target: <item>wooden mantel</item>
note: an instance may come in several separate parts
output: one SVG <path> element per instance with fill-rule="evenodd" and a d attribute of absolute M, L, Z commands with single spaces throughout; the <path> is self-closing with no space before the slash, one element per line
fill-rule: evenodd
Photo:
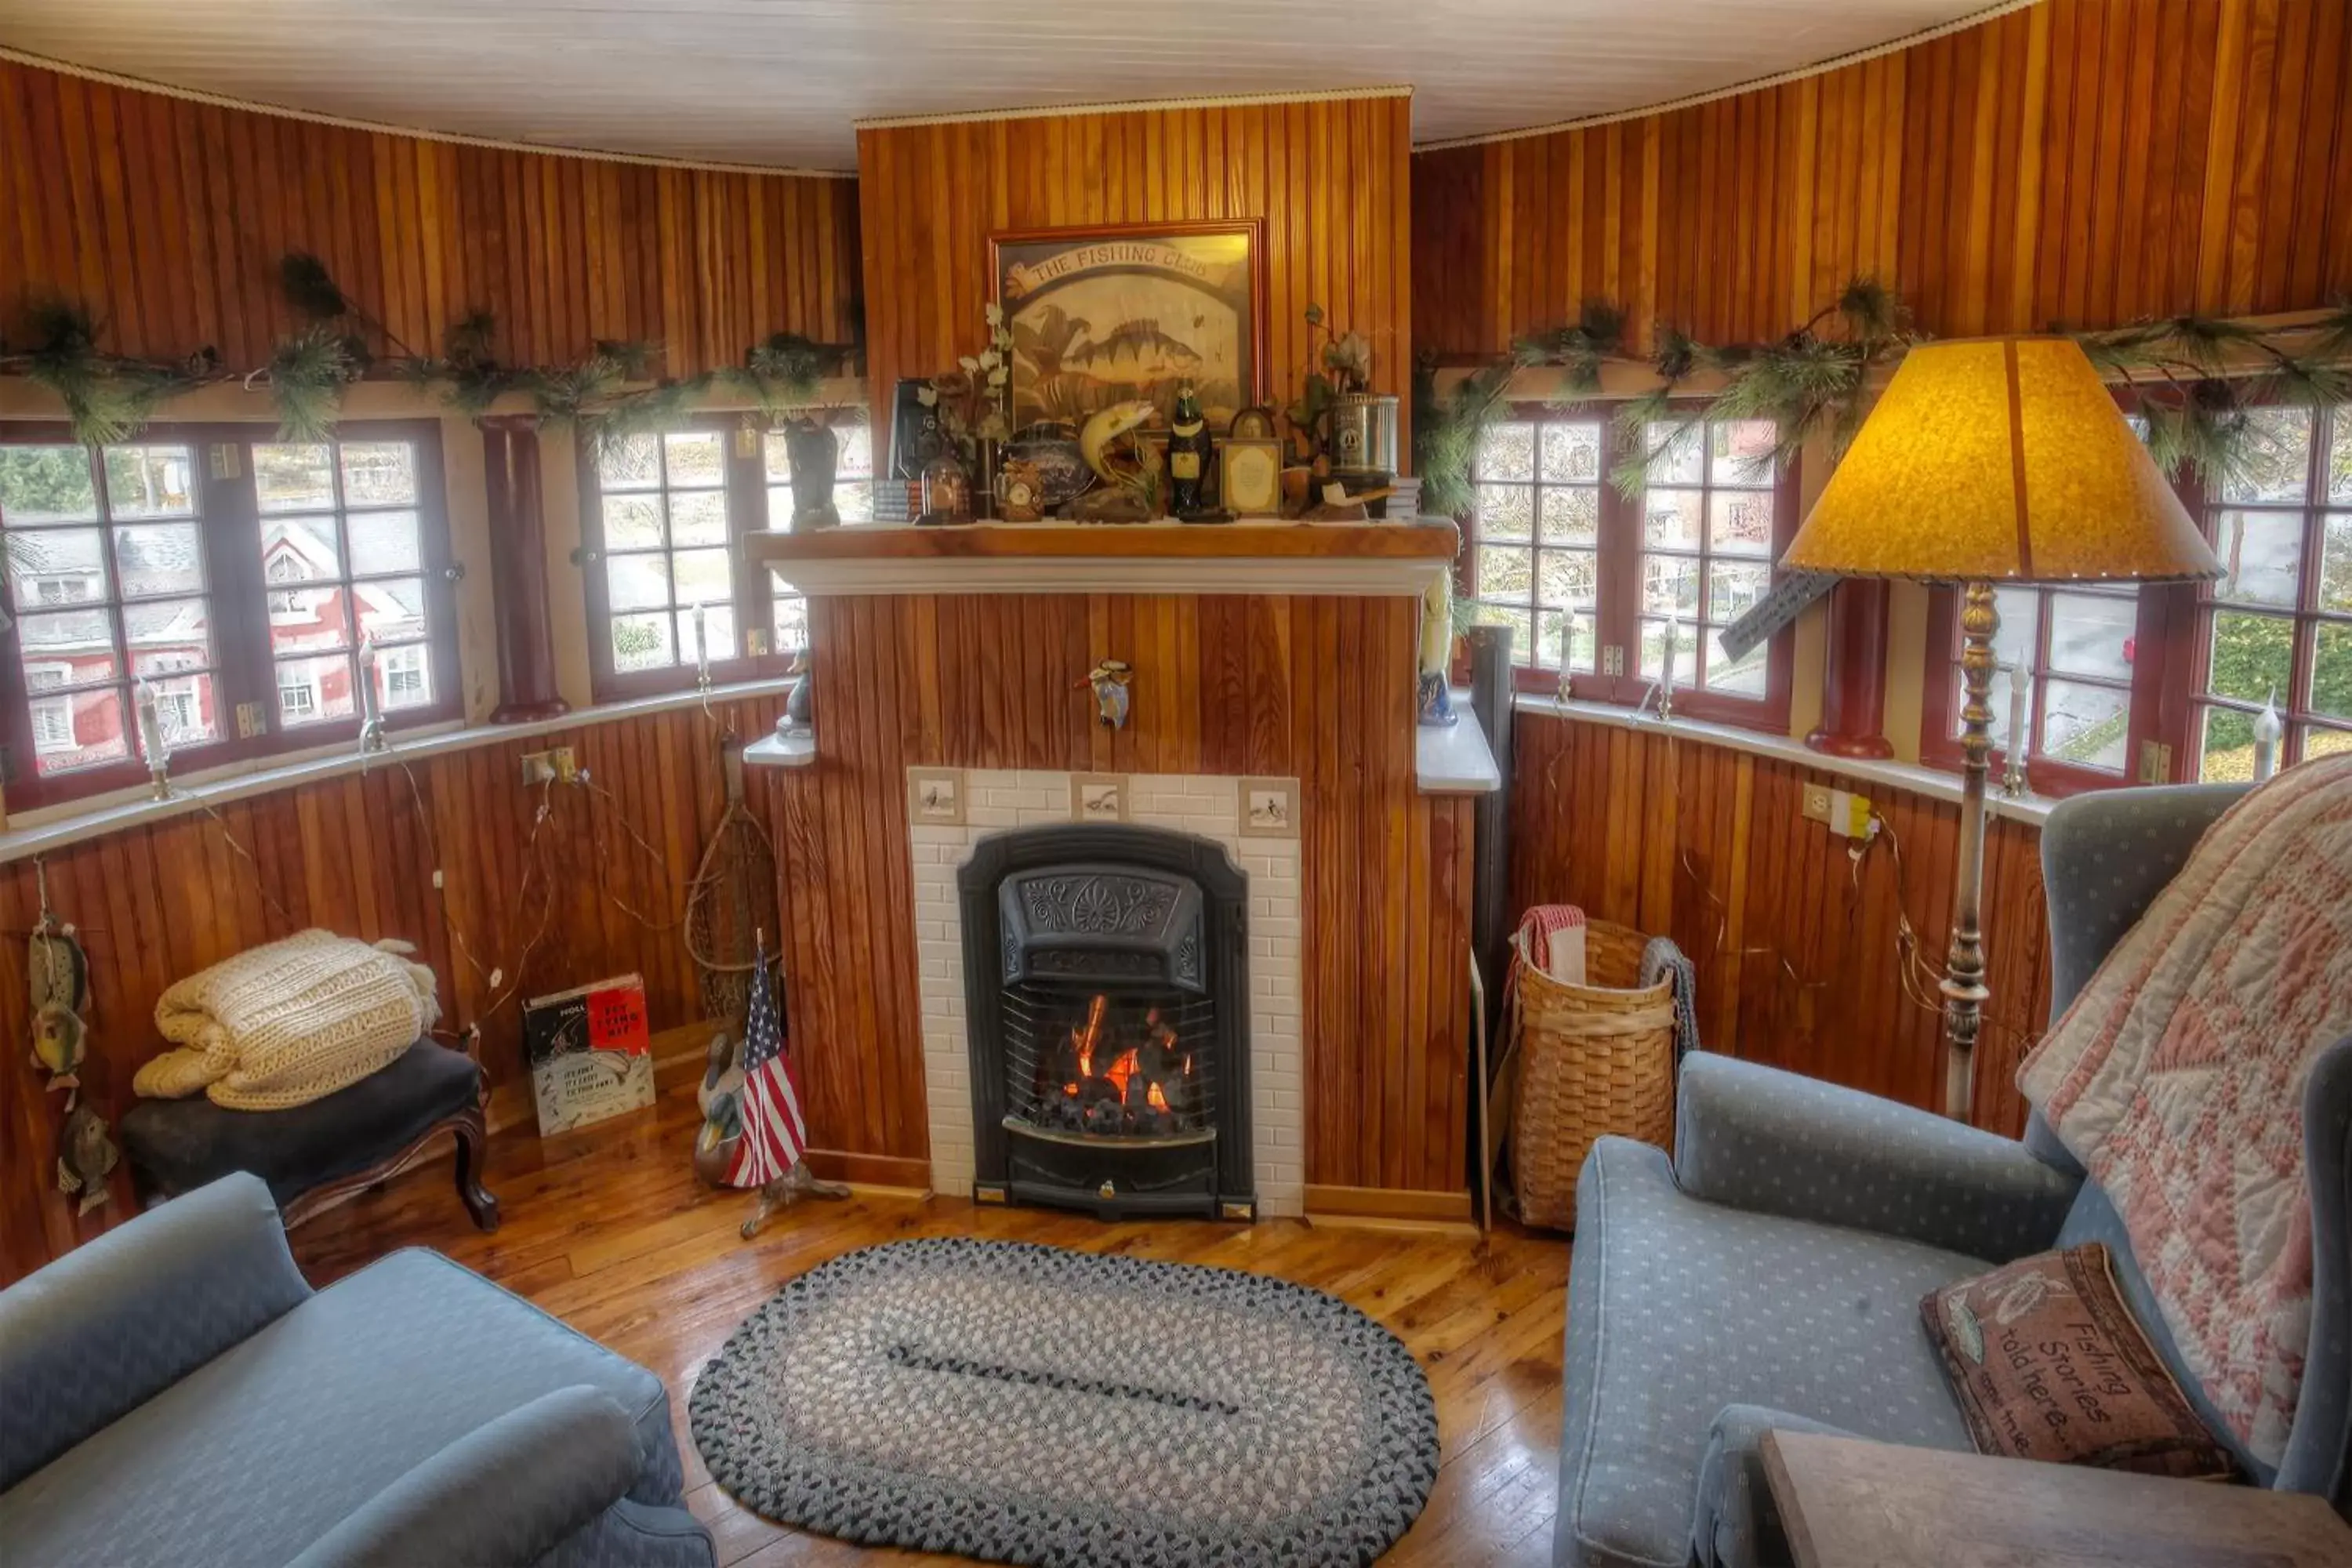
<path fill-rule="evenodd" d="M 1459 532 L 1451 521 L 1423 519 L 1411 522 L 1328 524 L 1266 522 L 1192 525 L 1171 521 L 1134 524 L 978 524 L 958 527 L 853 527 L 805 533 L 753 533 L 745 540 L 747 556 L 805 595 L 901 595 L 1063 593 L 1419 595 L 1459 552 Z"/>

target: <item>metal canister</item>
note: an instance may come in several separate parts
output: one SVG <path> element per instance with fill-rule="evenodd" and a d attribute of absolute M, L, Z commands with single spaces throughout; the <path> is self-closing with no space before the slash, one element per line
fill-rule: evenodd
<path fill-rule="evenodd" d="M 1399 398 L 1393 395 L 1347 393 L 1337 395 L 1330 406 L 1332 463 L 1337 469 L 1396 473 L 1398 467 Z"/>

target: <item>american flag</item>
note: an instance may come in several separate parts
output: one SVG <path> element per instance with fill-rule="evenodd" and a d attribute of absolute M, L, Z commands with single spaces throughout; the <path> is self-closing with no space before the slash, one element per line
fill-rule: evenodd
<path fill-rule="evenodd" d="M 761 1187 L 785 1175 L 801 1158 L 806 1145 L 806 1130 L 785 1046 L 783 1025 L 761 943 L 750 993 L 746 1026 L 745 1078 L 739 1100 L 741 1136 L 727 1182 L 737 1188 Z"/>

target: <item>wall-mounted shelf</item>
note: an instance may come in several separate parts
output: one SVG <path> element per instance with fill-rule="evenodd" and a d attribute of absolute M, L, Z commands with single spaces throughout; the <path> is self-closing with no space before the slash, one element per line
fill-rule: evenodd
<path fill-rule="evenodd" d="M 977 524 L 961 527 L 853 527 L 806 533 L 754 533 L 744 542 L 749 561 L 772 569 L 798 593 L 816 595 L 887 595 L 1090 593 L 1419 595 L 1459 552 L 1459 531 L 1450 521 L 1423 519 L 1410 522 L 1328 524 L 1276 522 L 1190 525 L 1169 521 L 1136 524 Z"/>
<path fill-rule="evenodd" d="M 782 735 L 772 732 L 744 745 L 741 757 L 747 765 L 764 766 L 803 767 L 813 765 L 816 759 L 816 742 L 814 734 Z"/>

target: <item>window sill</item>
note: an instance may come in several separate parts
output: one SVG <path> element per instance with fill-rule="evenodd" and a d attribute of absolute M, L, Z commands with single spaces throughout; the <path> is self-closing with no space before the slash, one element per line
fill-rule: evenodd
<path fill-rule="evenodd" d="M 1880 784 L 1955 804 L 1961 798 L 1960 782 L 1955 774 L 1916 764 L 1896 762 L 1843 758 L 1815 752 L 1796 739 L 1717 723 L 1679 718 L 1665 723 L 1648 713 L 1606 704 L 1521 693 L 1516 699 L 1515 710 L 1635 731 L 1669 733 L 1849 779 Z M 1989 814 L 2038 828 L 2058 802 L 2053 798 L 2033 795 L 2010 799 L 1995 789 L 1988 793 Z"/>
<path fill-rule="evenodd" d="M 306 752 L 255 759 L 174 778 L 170 797 L 155 801 L 142 786 L 14 816 L 11 830 L 0 835 L 0 865 L 59 849 L 76 843 L 261 795 L 488 744 L 570 731 L 699 705 L 702 694 L 692 690 L 598 705 L 552 719 L 516 724 L 445 724 L 396 732 L 385 751 L 363 755 L 349 742 Z M 766 679 L 713 688 L 713 701 L 783 695 L 793 683 L 788 679 Z"/>

